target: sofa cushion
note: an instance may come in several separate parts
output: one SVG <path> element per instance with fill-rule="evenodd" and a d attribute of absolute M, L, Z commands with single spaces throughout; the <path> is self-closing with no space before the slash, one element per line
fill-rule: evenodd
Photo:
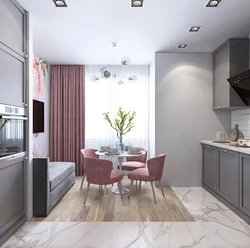
<path fill-rule="evenodd" d="M 51 191 L 57 187 L 60 183 L 74 171 L 75 171 L 75 163 L 71 162 L 50 162 L 49 165 L 49 175 L 50 191 Z"/>

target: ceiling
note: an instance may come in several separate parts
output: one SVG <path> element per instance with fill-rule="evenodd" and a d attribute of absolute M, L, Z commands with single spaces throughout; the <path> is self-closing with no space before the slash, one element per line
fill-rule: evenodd
<path fill-rule="evenodd" d="M 112 42 L 117 42 L 115 50 L 117 64 L 123 56 L 129 56 L 134 64 L 150 64 L 155 52 L 212 52 L 229 38 L 248 37 L 250 30 L 250 0 L 223 0 L 218 8 L 204 8 L 209 0 L 145 0 L 145 8 L 130 8 L 130 0 L 65 0 L 69 8 L 56 8 L 52 0 L 17 0 L 27 11 L 32 13 L 34 31 L 34 52 L 39 56 L 51 64 L 83 64 L 87 65 L 98 64 L 113 64 L 113 53 Z M 189 33 L 188 28 L 193 25 L 203 26 L 198 33 Z M 188 43 L 187 48 L 183 49 L 176 48 L 181 43 Z"/>

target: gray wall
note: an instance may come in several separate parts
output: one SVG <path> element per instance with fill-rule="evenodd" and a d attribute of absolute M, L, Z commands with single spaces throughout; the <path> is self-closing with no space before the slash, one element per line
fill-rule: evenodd
<path fill-rule="evenodd" d="M 213 96 L 213 83 L 212 54 L 208 53 L 157 53 L 155 59 L 155 106 L 155 111 L 156 119 L 155 123 L 156 133 L 156 155 L 163 153 L 167 154 L 162 183 L 169 186 L 201 186 L 202 180 L 202 153 L 200 140 L 205 139 L 214 140 L 216 131 L 224 131 L 228 133 L 230 130 L 230 111 L 221 111 L 215 112 L 212 110 Z"/>

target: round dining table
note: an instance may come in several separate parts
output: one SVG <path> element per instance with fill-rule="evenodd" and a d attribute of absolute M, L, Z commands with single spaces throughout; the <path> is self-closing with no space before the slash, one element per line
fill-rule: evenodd
<path fill-rule="evenodd" d="M 118 161 L 119 169 L 120 172 L 123 173 L 122 169 L 122 165 L 124 158 L 129 157 L 141 156 L 141 155 L 145 154 L 145 151 L 141 151 L 138 153 L 128 153 L 127 151 L 123 152 L 119 152 L 119 154 L 110 154 L 106 152 L 98 151 L 95 152 L 95 153 L 100 156 L 115 157 L 116 157 Z M 129 191 L 129 189 L 123 187 L 123 186 L 121 181 L 122 194 L 127 194 Z M 112 192 L 116 194 L 120 194 L 120 191 L 118 186 L 117 188 L 112 190 Z"/>

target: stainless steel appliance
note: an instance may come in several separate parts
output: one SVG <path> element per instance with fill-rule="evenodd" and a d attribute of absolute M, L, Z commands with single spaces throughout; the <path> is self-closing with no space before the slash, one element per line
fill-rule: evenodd
<path fill-rule="evenodd" d="M 11 106 L 9 105 L 0 104 L 0 160 L 5 157 L 12 156 L 15 154 L 25 152 L 26 150 L 26 119 L 27 121 L 26 113 L 26 109 L 22 107 Z"/>

